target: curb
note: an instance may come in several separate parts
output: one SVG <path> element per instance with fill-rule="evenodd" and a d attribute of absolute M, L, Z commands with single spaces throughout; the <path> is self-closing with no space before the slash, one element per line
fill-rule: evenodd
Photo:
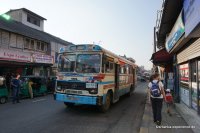
<path fill-rule="evenodd" d="M 148 101 L 147 96 L 146 97 L 145 107 L 144 111 L 141 124 L 140 123 L 140 128 L 139 133 L 149 133 L 148 129 L 149 123 L 150 115 L 149 112 L 150 114 L 149 110 L 150 106 L 148 104 L 147 99 Z"/>

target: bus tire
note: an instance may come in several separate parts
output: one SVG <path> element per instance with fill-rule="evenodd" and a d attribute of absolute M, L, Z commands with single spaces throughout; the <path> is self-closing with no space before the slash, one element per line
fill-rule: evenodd
<path fill-rule="evenodd" d="M 2 104 L 6 103 L 7 99 L 6 97 L 0 97 L 0 103 Z"/>
<path fill-rule="evenodd" d="M 110 108 L 111 102 L 111 94 L 109 91 L 106 96 L 105 102 L 106 103 L 100 106 L 100 111 L 104 113 Z"/>
<path fill-rule="evenodd" d="M 132 95 L 134 90 L 133 85 L 131 85 L 130 89 L 127 95 L 130 97 Z"/>
<path fill-rule="evenodd" d="M 65 105 L 70 108 L 74 107 L 75 104 L 74 103 L 64 102 Z"/>

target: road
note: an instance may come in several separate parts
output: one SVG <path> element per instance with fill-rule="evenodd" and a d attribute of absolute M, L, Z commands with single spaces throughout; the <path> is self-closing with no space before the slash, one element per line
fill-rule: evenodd
<path fill-rule="evenodd" d="M 18 104 L 7 103 L 3 105 L 0 105 L 0 133 L 62 133 L 130 133 L 139 132 L 140 125 L 142 117 L 144 110 L 146 91 L 146 83 L 139 83 L 134 93 L 131 97 L 122 97 L 119 102 L 111 106 L 110 110 L 108 112 L 104 113 L 99 112 L 98 109 L 92 106 L 77 106 L 73 108 L 69 108 L 65 107 L 63 103 L 59 102 L 53 100 L 53 96 L 49 95 L 42 97 L 38 97 L 32 100 L 28 99 L 23 100 Z"/>

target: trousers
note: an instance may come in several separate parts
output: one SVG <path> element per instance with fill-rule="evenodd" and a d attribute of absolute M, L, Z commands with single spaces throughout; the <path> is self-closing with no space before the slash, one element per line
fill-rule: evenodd
<path fill-rule="evenodd" d="M 163 98 L 152 98 L 151 96 L 151 102 L 152 106 L 153 116 L 154 122 L 158 121 L 161 122 L 162 118 L 161 114 L 163 101 Z"/>

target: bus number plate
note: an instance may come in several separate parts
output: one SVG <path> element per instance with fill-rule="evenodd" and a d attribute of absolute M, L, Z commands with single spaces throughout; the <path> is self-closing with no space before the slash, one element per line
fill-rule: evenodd
<path fill-rule="evenodd" d="M 66 96 L 67 100 L 73 100 L 71 101 L 78 100 L 78 99 L 73 96 Z"/>
<path fill-rule="evenodd" d="M 96 83 L 86 83 L 86 88 L 96 88 Z"/>

